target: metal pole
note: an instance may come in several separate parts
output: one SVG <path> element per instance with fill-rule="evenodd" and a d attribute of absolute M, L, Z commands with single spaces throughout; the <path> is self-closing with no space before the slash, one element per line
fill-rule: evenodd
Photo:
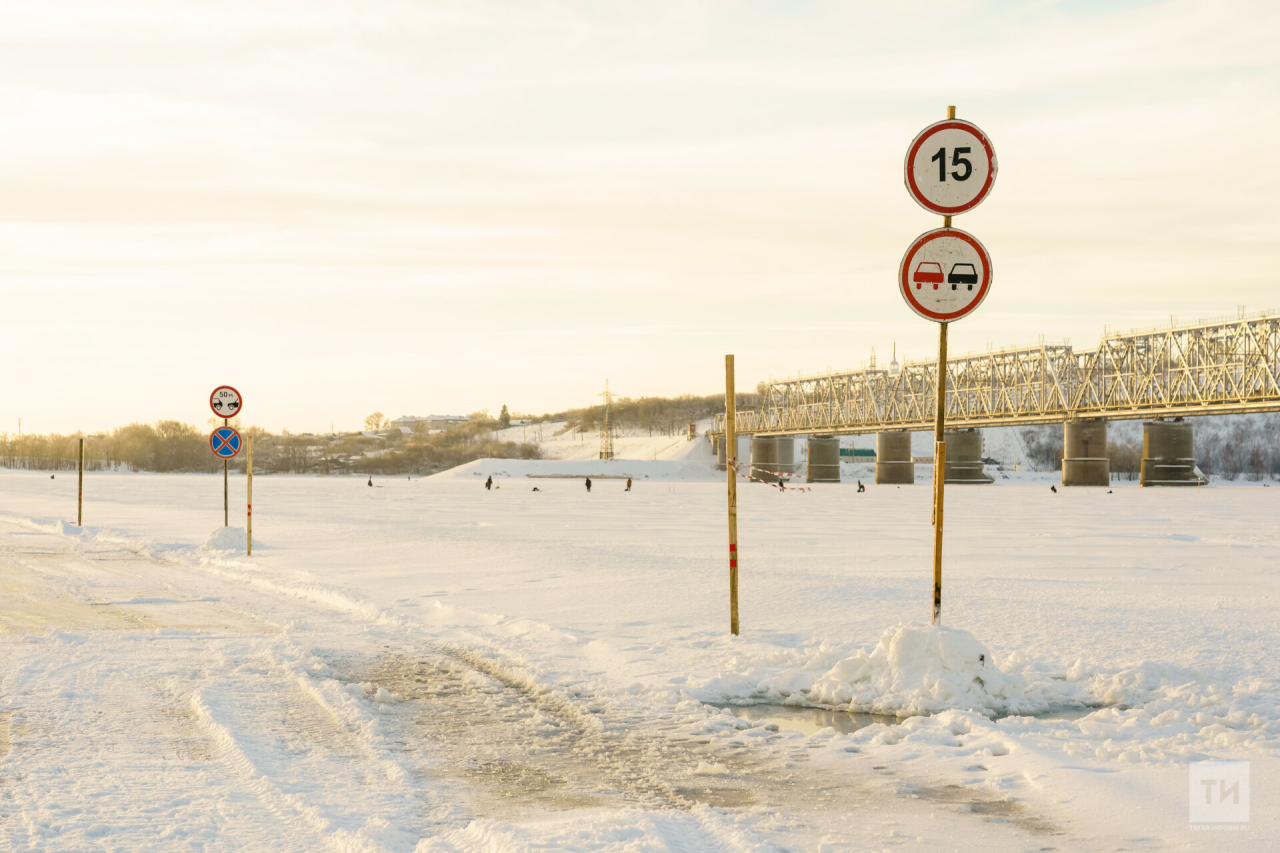
<path fill-rule="evenodd" d="M 229 500 L 228 477 L 228 471 L 229 461 L 224 458 L 224 527 L 229 527 Z M 229 419 L 224 419 L 224 427 L 229 426 Z"/>
<path fill-rule="evenodd" d="M 726 430 L 725 435 L 727 460 L 729 556 L 730 609 L 731 634 L 739 635 L 737 526 L 736 461 L 737 440 L 736 431 L 736 400 L 734 366 L 734 356 L 730 354 L 725 356 L 726 374 Z"/>
<path fill-rule="evenodd" d="M 82 526 L 83 487 L 84 471 L 84 438 L 79 438 L 79 445 L 78 470 L 78 495 L 77 518 L 77 526 Z"/>
<path fill-rule="evenodd" d="M 944 437 L 947 373 L 947 323 L 940 323 L 939 328 L 939 342 L 935 439 L 933 520 L 934 524 L 934 572 L 932 622 L 939 623 L 941 619 L 943 531 L 946 450 Z"/>
<path fill-rule="evenodd" d="M 946 447 L 944 439 L 947 377 L 947 345 L 948 323 L 939 323 L 939 343 L 937 373 L 937 392 L 935 430 L 933 519 L 934 527 L 934 581 L 932 615 L 932 623 L 937 624 L 941 622 L 942 590 L 942 557 L 943 545 Z M 947 119 L 955 119 L 956 106 L 947 106 Z M 951 216 L 944 216 L 944 228 L 951 228 Z"/>
<path fill-rule="evenodd" d="M 247 556 L 251 556 L 252 552 L 252 499 L 253 477 L 253 438 L 250 436 L 246 438 L 247 444 Z"/>

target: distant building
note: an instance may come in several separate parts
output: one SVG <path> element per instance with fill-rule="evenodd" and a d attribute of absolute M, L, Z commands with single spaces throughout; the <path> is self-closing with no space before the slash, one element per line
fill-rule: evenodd
<path fill-rule="evenodd" d="M 417 424 L 426 424 L 423 428 L 430 432 L 441 430 L 469 422 L 470 418 L 466 416 L 438 415 L 431 415 L 427 416 L 403 416 L 390 421 L 389 427 L 399 428 L 402 432 L 413 432 Z"/>

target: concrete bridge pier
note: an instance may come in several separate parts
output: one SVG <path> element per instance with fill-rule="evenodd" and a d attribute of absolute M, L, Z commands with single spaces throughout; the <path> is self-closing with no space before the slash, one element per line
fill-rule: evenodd
<path fill-rule="evenodd" d="M 753 436 L 751 440 L 750 455 L 751 472 L 750 476 L 763 482 L 776 483 L 780 480 L 779 474 L 792 474 L 795 468 L 794 439 L 790 436 Z"/>
<path fill-rule="evenodd" d="M 995 479 L 986 474 L 982 460 L 982 433 L 975 429 L 944 431 L 944 440 L 946 444 L 945 480 L 946 484 L 991 484 Z"/>
<path fill-rule="evenodd" d="M 715 451 L 717 459 L 717 470 L 722 471 L 727 471 L 727 436 L 722 434 L 715 437 Z"/>
<path fill-rule="evenodd" d="M 754 479 L 772 483 L 777 483 L 777 447 L 776 438 L 772 436 L 752 436 L 750 443 L 750 466 L 749 476 Z"/>
<path fill-rule="evenodd" d="M 840 445 L 839 438 L 835 436 L 813 436 L 808 439 L 807 451 L 808 459 L 806 481 L 810 483 L 840 483 Z"/>
<path fill-rule="evenodd" d="M 1196 486 L 1205 482 L 1195 473 L 1192 424 L 1181 421 L 1168 421 L 1157 420 L 1143 423 L 1143 456 L 1140 472 L 1140 486 Z"/>
<path fill-rule="evenodd" d="M 797 468 L 795 460 L 795 439 L 791 436 L 775 436 L 777 451 L 777 473 L 782 474 L 794 474 Z"/>
<path fill-rule="evenodd" d="M 888 431 L 876 433 L 876 442 L 875 484 L 913 484 L 915 480 L 914 464 L 911 451 L 911 433 L 904 431 Z"/>
<path fill-rule="evenodd" d="M 1106 486 L 1110 484 L 1110 463 L 1107 447 L 1107 422 L 1102 419 L 1082 419 L 1064 422 L 1064 442 L 1062 466 L 1062 486 Z"/>

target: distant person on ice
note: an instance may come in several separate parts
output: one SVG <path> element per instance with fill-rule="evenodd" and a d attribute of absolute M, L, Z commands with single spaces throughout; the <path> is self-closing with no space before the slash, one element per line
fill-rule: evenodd
<path fill-rule="evenodd" d="M 370 476 L 368 481 L 368 485 L 369 487 L 373 487 L 371 476 Z"/>
<path fill-rule="evenodd" d="M 585 479 L 585 487 L 587 492 L 590 493 L 592 485 L 590 478 L 589 477 Z"/>
<path fill-rule="evenodd" d="M 628 477 L 625 489 L 628 493 L 632 487 L 632 478 Z"/>
<path fill-rule="evenodd" d="M 486 490 L 490 490 L 493 484 L 492 480 L 492 476 L 490 475 L 485 482 L 485 486 Z"/>
<path fill-rule="evenodd" d="M 865 487 L 859 479 L 858 484 L 857 493 L 861 493 L 865 492 Z"/>

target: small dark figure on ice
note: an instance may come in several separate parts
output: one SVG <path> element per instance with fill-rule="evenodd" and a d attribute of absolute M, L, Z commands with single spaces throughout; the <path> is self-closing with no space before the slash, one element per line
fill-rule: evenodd
<path fill-rule="evenodd" d="M 1051 485 L 1051 491 L 1056 494 L 1057 490 L 1055 485 Z"/>
<path fill-rule="evenodd" d="M 585 479 L 585 487 L 587 492 L 590 493 L 592 485 L 590 478 L 589 477 Z"/>
<path fill-rule="evenodd" d="M 861 493 L 865 492 L 865 487 L 863 483 L 859 480 L 857 484 L 857 493 Z"/>
<path fill-rule="evenodd" d="M 371 476 L 370 476 L 368 480 L 368 485 L 369 487 L 373 487 Z"/>
<path fill-rule="evenodd" d="M 632 485 L 632 478 L 628 477 L 624 491 L 628 492 L 631 491 Z"/>
<path fill-rule="evenodd" d="M 487 479 L 484 485 L 485 485 L 486 490 L 491 490 L 493 483 L 491 474 Z"/>

